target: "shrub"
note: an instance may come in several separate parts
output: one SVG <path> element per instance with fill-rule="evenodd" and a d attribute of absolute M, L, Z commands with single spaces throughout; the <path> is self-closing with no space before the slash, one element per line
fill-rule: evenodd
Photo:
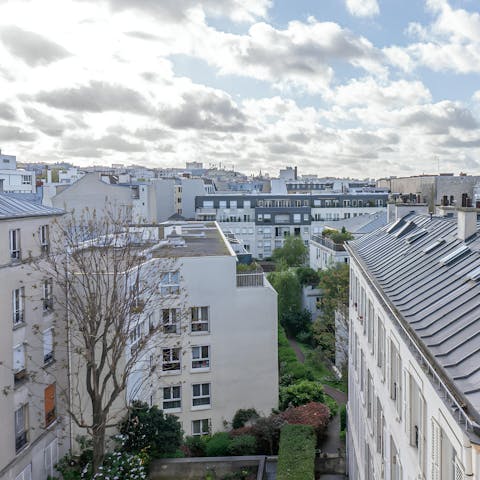
<path fill-rule="evenodd" d="M 259 416 L 257 412 L 253 407 L 248 409 L 239 409 L 235 414 L 232 421 L 232 428 L 237 429 L 242 427 L 250 420 L 258 418 Z"/>
<path fill-rule="evenodd" d="M 346 405 L 341 405 L 340 410 L 340 429 L 341 431 L 345 431 L 346 430 L 347 422 L 347 414 Z"/>
<path fill-rule="evenodd" d="M 271 415 L 268 417 L 259 418 L 251 428 L 251 433 L 256 437 L 257 453 L 261 454 L 274 455 L 278 452 L 278 447 L 281 427 L 285 424 L 285 420 L 278 415 Z"/>
<path fill-rule="evenodd" d="M 279 415 L 284 422 L 290 424 L 307 425 L 313 427 L 317 434 L 321 434 L 327 427 L 330 417 L 330 410 L 326 405 L 316 402 L 312 402 L 302 406 L 288 409 L 280 414 Z"/>
<path fill-rule="evenodd" d="M 337 414 L 338 410 L 338 405 L 335 400 L 331 397 L 327 395 L 324 395 L 324 402 L 328 407 L 330 411 L 330 417 L 334 417 Z"/>
<path fill-rule="evenodd" d="M 284 409 L 290 406 L 298 406 L 313 402 L 323 402 L 324 400 L 323 387 L 318 382 L 306 380 L 303 380 L 298 383 L 296 383 L 287 387 L 280 387 L 280 408 Z"/>
<path fill-rule="evenodd" d="M 223 456 L 227 456 L 230 439 L 228 432 L 218 432 L 213 435 L 207 440 L 206 449 L 206 457 Z"/>
<path fill-rule="evenodd" d="M 146 480 L 148 475 L 147 466 L 148 461 L 142 455 L 116 451 L 107 455 L 102 466 L 100 467 L 98 472 L 94 475 L 93 480 L 108 480 L 114 478 L 118 478 L 124 480 Z"/>
<path fill-rule="evenodd" d="M 256 452 L 256 438 L 252 435 L 239 435 L 241 436 L 236 436 L 231 439 L 228 448 L 228 453 L 235 456 L 250 455 L 254 455 Z"/>
<path fill-rule="evenodd" d="M 151 456 L 155 458 L 176 452 L 181 445 L 182 437 L 182 431 L 178 418 L 172 415 L 164 415 L 162 411 L 156 406 L 149 407 L 146 403 L 136 401 L 129 407 L 129 411 L 120 426 L 120 432 L 124 437 L 124 441 L 122 446 L 123 450 L 127 452 L 136 453 L 148 448 Z"/>
<path fill-rule="evenodd" d="M 191 457 L 201 457 L 206 455 L 206 437 L 202 436 L 187 436 L 185 439 L 185 447 L 187 451 L 187 455 Z"/>
<path fill-rule="evenodd" d="M 314 430 L 311 426 L 301 425 L 285 425 L 281 431 L 280 443 L 277 470 L 277 480 L 310 480 L 314 478 L 315 449 L 316 441 Z"/>

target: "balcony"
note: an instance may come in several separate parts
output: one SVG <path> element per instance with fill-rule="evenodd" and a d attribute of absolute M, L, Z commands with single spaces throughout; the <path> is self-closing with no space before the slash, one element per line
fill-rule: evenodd
<path fill-rule="evenodd" d="M 345 247 L 344 244 L 335 243 L 330 239 L 326 237 L 318 235 L 313 235 L 311 240 L 331 250 L 341 252 L 341 251 L 345 251 Z"/>
<path fill-rule="evenodd" d="M 237 287 L 264 287 L 264 272 L 255 272 L 253 273 L 240 273 L 236 275 L 237 279 Z"/>

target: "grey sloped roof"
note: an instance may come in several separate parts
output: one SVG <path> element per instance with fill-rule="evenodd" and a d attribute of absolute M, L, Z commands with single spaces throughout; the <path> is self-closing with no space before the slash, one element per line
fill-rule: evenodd
<path fill-rule="evenodd" d="M 408 214 L 394 231 L 389 231 L 391 224 L 349 243 L 352 253 L 362 261 L 395 309 L 411 327 L 419 342 L 427 349 L 430 355 L 466 402 L 471 414 L 480 420 L 480 280 L 472 280 L 468 275 L 480 268 L 480 238 L 478 233 L 464 242 L 456 238 L 457 227 L 455 219 Z M 463 246 L 468 248 L 451 262 L 445 262 L 446 257 Z"/>
<path fill-rule="evenodd" d="M 355 236 L 369 233 L 387 224 L 387 210 L 365 215 L 359 215 L 356 217 L 331 221 L 325 221 L 325 227 L 340 230 L 344 227 L 349 232 L 355 235 Z"/>
<path fill-rule="evenodd" d="M 49 207 L 30 201 L 19 199 L 18 196 L 14 197 L 6 194 L 0 194 L 0 219 L 20 218 L 27 217 L 47 216 L 64 214 L 65 212 L 60 209 Z"/>

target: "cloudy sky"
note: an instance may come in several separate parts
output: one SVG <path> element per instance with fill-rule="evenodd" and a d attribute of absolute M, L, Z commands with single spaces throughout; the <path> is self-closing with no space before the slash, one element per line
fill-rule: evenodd
<path fill-rule="evenodd" d="M 478 0 L 46 0 L 0 0 L 0 147 L 4 153 L 16 154 L 19 161 L 70 161 L 78 165 L 136 163 L 154 167 L 181 166 L 188 160 L 232 167 L 250 174 L 260 169 L 275 174 L 285 165 L 298 165 L 301 173 L 355 177 L 446 172 L 480 173 L 480 5 Z"/>

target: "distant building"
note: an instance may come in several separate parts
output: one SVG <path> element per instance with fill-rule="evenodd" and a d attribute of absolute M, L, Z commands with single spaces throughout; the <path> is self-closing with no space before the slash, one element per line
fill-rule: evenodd
<path fill-rule="evenodd" d="M 3 184 L 3 192 L 22 193 L 35 193 L 36 189 L 36 177 L 35 172 L 17 168 L 16 156 L 2 154 L 0 149 L 0 180 Z"/>
<path fill-rule="evenodd" d="M 355 192 L 342 194 L 334 193 L 311 195 L 293 195 L 259 194 L 245 195 L 223 194 L 197 196 L 195 202 L 197 220 L 217 220 L 223 229 L 233 230 L 237 238 L 242 241 L 246 248 L 257 259 L 269 258 L 275 248 L 282 247 L 286 237 L 290 235 L 299 235 L 307 246 L 312 235 L 321 233 L 326 222 L 333 222 L 386 210 L 387 194 L 380 192 Z"/>

